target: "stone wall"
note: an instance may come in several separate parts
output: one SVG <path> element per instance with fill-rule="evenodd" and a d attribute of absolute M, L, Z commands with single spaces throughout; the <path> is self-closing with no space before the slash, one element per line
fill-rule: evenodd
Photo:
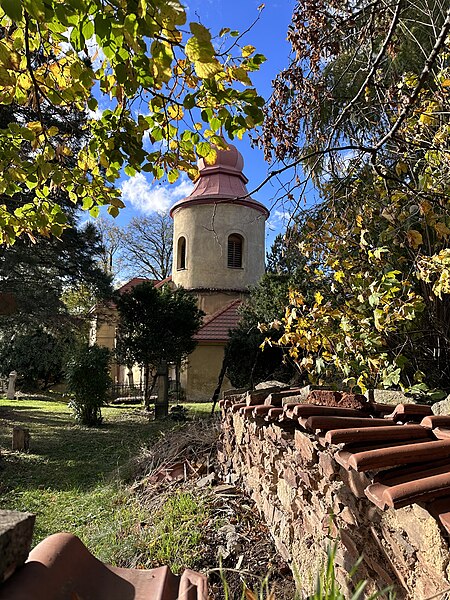
<path fill-rule="evenodd" d="M 296 428 L 294 423 L 270 423 L 258 418 L 246 418 L 238 409 L 245 400 L 245 396 L 230 396 L 222 407 L 223 432 L 219 458 L 228 481 L 239 482 L 254 500 L 262 516 L 267 523 L 279 551 L 291 566 L 302 594 L 312 592 L 318 571 L 327 563 L 327 548 L 336 543 L 336 571 L 338 580 L 344 591 L 362 579 L 368 579 L 368 591 L 394 586 L 397 599 L 408 598 L 423 600 L 449 588 L 450 556 L 448 542 L 435 519 L 423 508 L 415 504 L 401 509 L 380 510 L 367 500 L 363 491 L 368 482 L 364 474 L 346 470 L 335 461 L 330 451 L 313 436 Z M 348 574 L 361 556 L 361 561 L 351 584 Z"/>

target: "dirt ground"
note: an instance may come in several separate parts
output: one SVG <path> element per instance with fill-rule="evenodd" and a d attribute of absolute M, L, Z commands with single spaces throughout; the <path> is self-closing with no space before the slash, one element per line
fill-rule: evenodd
<path fill-rule="evenodd" d="M 202 420 L 185 424 L 177 431 L 167 434 L 151 448 L 140 455 L 133 465 L 133 489 L 149 512 L 155 512 L 173 493 L 186 492 L 200 499 L 207 508 L 202 529 L 201 552 L 194 569 L 208 574 L 210 600 L 235 599 L 293 600 L 295 593 L 294 581 L 289 567 L 277 552 L 267 527 L 262 520 L 254 503 L 237 485 L 230 485 L 222 480 L 219 466 L 216 459 L 217 443 L 220 433 L 218 421 Z"/>

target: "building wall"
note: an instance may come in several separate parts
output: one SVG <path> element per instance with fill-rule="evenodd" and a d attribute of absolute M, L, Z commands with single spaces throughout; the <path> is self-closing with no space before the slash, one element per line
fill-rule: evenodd
<path fill-rule="evenodd" d="M 265 215 L 251 207 L 228 203 L 213 203 L 190 206 L 184 206 L 174 212 L 174 253 L 172 277 L 174 283 L 187 289 L 244 290 L 257 283 L 264 273 L 265 267 Z M 227 263 L 227 250 L 228 236 L 232 234 L 240 234 L 244 239 L 242 268 L 228 268 Z M 178 241 L 181 235 L 186 238 L 186 269 L 178 269 Z"/>
<path fill-rule="evenodd" d="M 186 393 L 187 401 L 200 402 L 205 402 L 210 400 L 218 383 L 218 377 L 222 366 L 224 351 L 224 344 L 205 344 L 199 343 L 196 348 L 189 356 L 186 367 L 181 371 L 181 384 Z M 226 389 L 232 386 L 226 377 L 223 383 L 222 389 Z"/>
<path fill-rule="evenodd" d="M 248 296 L 245 293 L 229 291 L 217 292 L 206 290 L 201 292 L 197 291 L 191 293 L 196 298 L 198 307 L 207 315 L 211 315 L 234 300 L 239 298 L 244 299 Z"/>

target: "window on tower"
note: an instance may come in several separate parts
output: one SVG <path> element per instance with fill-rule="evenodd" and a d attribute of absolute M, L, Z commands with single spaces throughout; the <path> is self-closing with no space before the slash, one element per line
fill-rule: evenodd
<path fill-rule="evenodd" d="M 228 239 L 228 268 L 242 268 L 243 241 L 243 237 L 237 234 L 231 234 Z"/>
<path fill-rule="evenodd" d="M 177 269 L 180 270 L 186 269 L 186 241 L 185 237 L 181 236 L 178 240 L 177 249 Z"/>

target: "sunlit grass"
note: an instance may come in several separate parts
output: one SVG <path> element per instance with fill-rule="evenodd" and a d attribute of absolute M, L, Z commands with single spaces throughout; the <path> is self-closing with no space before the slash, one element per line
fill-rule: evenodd
<path fill-rule="evenodd" d="M 120 467 L 136 454 L 140 447 L 148 445 L 157 438 L 160 432 L 174 426 L 172 421 L 150 422 L 139 405 L 125 405 L 103 408 L 104 423 L 101 428 L 86 428 L 75 424 L 70 410 L 64 402 L 0 399 L 0 437 L 1 457 L 0 504 L 2 508 L 33 512 L 37 515 L 34 539 L 34 545 L 50 534 L 61 531 L 67 531 L 79 536 L 92 552 L 103 561 L 124 565 L 133 560 L 136 548 L 142 541 L 137 538 L 147 533 L 138 525 L 147 518 L 135 496 L 129 493 L 119 476 Z M 14 424 L 30 429 L 31 441 L 29 454 L 10 451 L 12 431 Z M 192 414 L 203 416 L 209 412 L 210 405 L 186 405 Z"/>

